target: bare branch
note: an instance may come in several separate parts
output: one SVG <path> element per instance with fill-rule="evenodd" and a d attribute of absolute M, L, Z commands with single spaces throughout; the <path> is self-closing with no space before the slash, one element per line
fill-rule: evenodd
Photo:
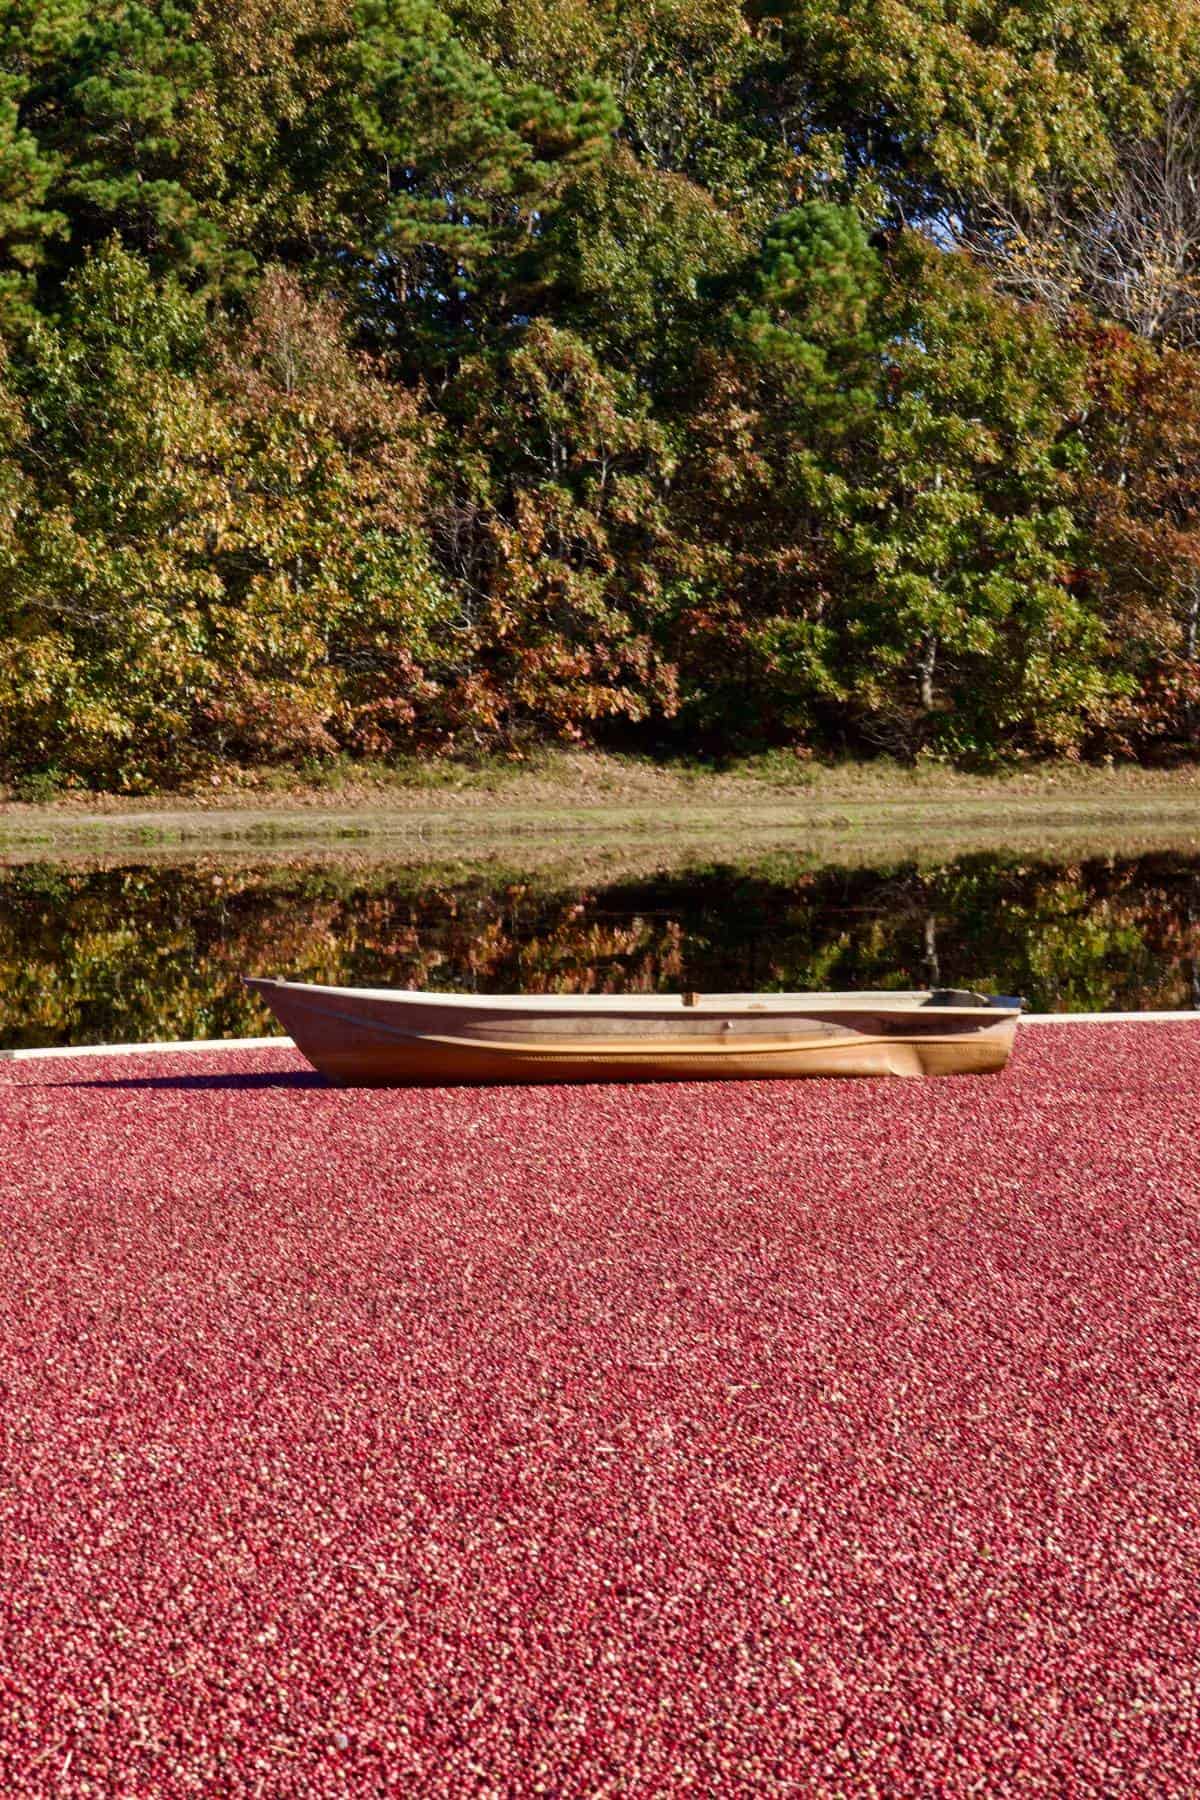
<path fill-rule="evenodd" d="M 1000 285 L 1063 316 L 1081 304 L 1148 339 L 1186 349 L 1200 348 L 1200 108 L 1189 94 L 1173 101 L 1155 138 L 1128 141 L 1121 147 L 1109 182 L 1049 190 L 1035 210 L 1017 207 L 997 193 L 990 197 L 965 236 L 968 247 L 990 267 Z"/>

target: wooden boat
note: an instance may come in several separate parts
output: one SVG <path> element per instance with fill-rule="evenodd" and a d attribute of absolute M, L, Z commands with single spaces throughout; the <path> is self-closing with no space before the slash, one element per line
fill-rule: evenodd
<path fill-rule="evenodd" d="M 262 997 L 311 1064 L 335 1083 L 351 1085 L 420 1085 L 865 1075 L 914 1076 L 992 1072 L 1004 1067 L 1012 1048 L 1021 1001 L 954 990 L 862 993 L 613 995 L 478 995 L 330 987 L 252 977 L 246 984 Z"/>

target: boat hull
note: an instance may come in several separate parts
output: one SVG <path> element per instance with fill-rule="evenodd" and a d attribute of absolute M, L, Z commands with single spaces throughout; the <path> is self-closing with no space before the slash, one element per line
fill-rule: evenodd
<path fill-rule="evenodd" d="M 336 1084 L 369 1086 L 627 1082 L 889 1075 L 903 1077 L 997 1072 L 1011 1053 L 1018 1013 L 989 1007 L 931 1007 L 926 996 L 705 996 L 696 1006 L 685 1006 L 680 996 L 637 997 L 633 1000 L 522 996 L 488 998 L 346 989 L 255 979 L 250 981 L 314 1067 Z"/>

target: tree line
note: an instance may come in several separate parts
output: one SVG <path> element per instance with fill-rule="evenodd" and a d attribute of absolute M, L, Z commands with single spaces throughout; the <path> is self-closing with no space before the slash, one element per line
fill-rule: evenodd
<path fill-rule="evenodd" d="M 1200 23 L 1185 0 L 894 0 L 154 0 L 0 0 L 0 774 L 11 781 L 149 788 L 229 765 L 301 764 L 332 755 L 514 751 L 549 738 L 725 754 L 766 745 L 979 762 L 1017 755 L 1194 755 L 1200 735 Z"/>

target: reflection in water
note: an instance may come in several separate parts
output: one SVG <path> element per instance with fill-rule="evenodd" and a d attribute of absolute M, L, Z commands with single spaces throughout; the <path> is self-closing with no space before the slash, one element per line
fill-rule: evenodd
<path fill-rule="evenodd" d="M 809 867 L 781 856 L 738 865 L 709 865 L 579 888 L 548 880 L 376 866 L 187 864 L 83 870 L 46 864 L 0 871 L 0 1044 L 12 1046 L 246 1035 L 274 1029 L 264 1009 L 239 984 L 244 972 L 349 984 L 499 991 L 801 990 L 946 984 L 1024 993 L 1039 1011 L 1200 1007 L 1200 861 L 1171 853 L 1058 865 L 990 854 L 968 856 L 934 867 L 905 864 L 871 870 Z"/>

